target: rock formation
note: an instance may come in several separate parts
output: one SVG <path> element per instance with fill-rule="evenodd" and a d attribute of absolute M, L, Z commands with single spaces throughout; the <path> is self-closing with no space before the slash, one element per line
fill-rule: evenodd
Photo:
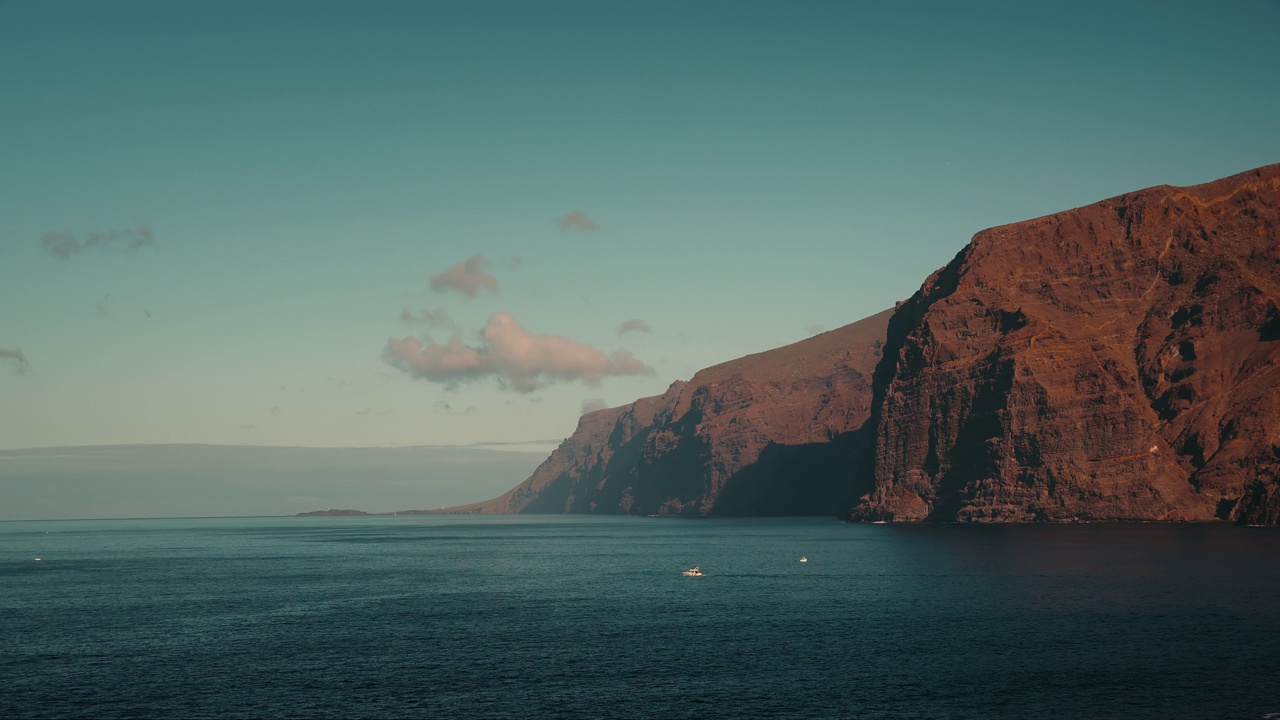
<path fill-rule="evenodd" d="M 1280 464 L 1280 164 L 1190 188 L 1156 187 L 1043 218 L 984 231 L 897 311 L 889 325 L 884 361 L 876 372 L 873 467 L 875 488 L 852 509 L 854 519 L 939 520 L 1206 520 L 1216 518 L 1253 523 L 1276 523 L 1280 505 L 1276 485 Z"/>
<path fill-rule="evenodd" d="M 866 452 L 865 425 L 871 413 L 872 377 L 891 310 L 855 323 L 781 348 L 749 356 L 699 371 L 689 382 L 675 382 L 664 395 L 641 399 L 627 406 L 588 413 L 581 418 L 577 429 L 526 481 L 498 499 L 450 510 L 456 512 L 587 512 L 676 515 L 841 515 L 868 485 L 858 485 L 850 470 Z"/>
<path fill-rule="evenodd" d="M 584 415 L 575 431 L 526 482 L 494 500 L 452 510 L 470 512 L 584 512 L 695 515 L 839 514 L 858 520 L 998 521 L 1211 520 L 1276 524 L 1280 512 L 1280 164 L 1192 188 L 1156 187 L 1050 216 L 984 231 L 899 308 L 792 345 L 708 368 L 657 397 Z"/>

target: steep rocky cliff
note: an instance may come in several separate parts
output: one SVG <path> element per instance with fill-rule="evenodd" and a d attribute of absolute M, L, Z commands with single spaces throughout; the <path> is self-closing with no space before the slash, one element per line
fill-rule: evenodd
<path fill-rule="evenodd" d="M 681 515 L 748 515 L 841 514 L 868 485 L 858 484 L 851 470 L 866 453 L 864 427 L 871 413 L 871 380 L 891 310 L 861 321 L 784 347 L 701 370 L 688 382 L 676 382 L 663 395 L 582 416 L 576 431 L 524 482 L 500 498 L 451 510 L 457 512 L 588 512 Z"/>
<path fill-rule="evenodd" d="M 855 520 L 962 521 L 1220 520 L 1276 524 L 1280 516 L 1280 164 L 1199 186 L 1151 188 L 1055 215 L 984 231 L 897 309 L 799 343 L 709 368 L 658 396 L 583 416 L 577 429 L 529 479 L 500 498 L 452 510 L 478 512 L 589 512 L 694 515 L 840 514 Z"/>
<path fill-rule="evenodd" d="M 984 231 L 897 311 L 889 325 L 885 357 L 875 375 L 873 472 L 876 486 L 853 507 L 853 519 L 954 520 L 1226 519 L 1252 523 L 1276 523 L 1280 504 L 1280 234 L 1280 164 L 1190 188 L 1156 187 L 1043 218 Z"/>

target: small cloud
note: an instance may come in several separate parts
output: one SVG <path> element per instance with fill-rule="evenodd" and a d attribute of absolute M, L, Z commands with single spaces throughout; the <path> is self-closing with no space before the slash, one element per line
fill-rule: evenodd
<path fill-rule="evenodd" d="M 272 415 L 277 415 L 281 410 L 280 406 L 274 406 L 269 409 L 269 413 Z"/>
<path fill-rule="evenodd" d="M 482 289 L 487 289 L 495 294 L 499 292 L 498 280 L 480 269 L 491 264 L 481 255 L 475 255 L 460 263 L 455 264 L 446 270 L 431 277 L 429 283 L 431 290 L 438 293 L 454 290 L 468 297 L 477 297 Z"/>
<path fill-rule="evenodd" d="M 62 259 L 67 260 L 73 255 L 80 253 L 82 249 L 80 244 L 72 234 L 63 232 L 48 232 L 41 239 L 42 246 L 49 251 Z"/>
<path fill-rule="evenodd" d="M 418 325 L 424 325 L 430 328 L 443 328 L 456 329 L 456 325 L 447 314 L 440 310 L 424 310 L 418 314 L 413 313 L 407 308 L 403 308 L 400 315 L 401 321 L 407 324 Z"/>
<path fill-rule="evenodd" d="M 820 324 L 814 324 L 805 327 L 804 331 L 811 336 L 819 334 L 826 331 L 825 326 Z"/>
<path fill-rule="evenodd" d="M 507 266 L 511 268 L 519 267 L 522 263 L 522 258 L 519 254 L 515 254 L 510 257 L 507 261 Z"/>
<path fill-rule="evenodd" d="M 111 317 L 110 316 L 108 305 L 111 295 L 108 293 L 100 300 L 95 303 L 95 308 L 97 316 L 105 318 Z"/>
<path fill-rule="evenodd" d="M 449 403 L 445 401 L 438 401 L 435 405 L 436 408 L 442 410 L 448 414 L 459 415 L 475 413 L 478 409 L 474 406 L 469 406 L 462 410 L 457 410 Z"/>
<path fill-rule="evenodd" d="M 15 349 L 11 350 L 0 348 L 0 363 L 14 367 L 18 374 L 24 374 L 29 370 L 30 365 L 21 349 Z"/>
<path fill-rule="evenodd" d="M 527 331 L 510 314 L 498 313 L 492 316 L 481 333 L 481 344 L 474 347 L 463 342 L 457 332 L 446 343 L 438 343 L 427 337 L 425 342 L 413 337 L 389 341 L 383 353 L 383 360 L 417 378 L 449 385 L 491 376 L 497 378 L 501 385 L 519 392 L 531 392 L 556 380 L 580 381 L 596 386 L 604 376 L 650 374 L 654 371 L 624 348 L 608 355 L 593 346 L 577 343 L 561 336 L 534 334 Z"/>
<path fill-rule="evenodd" d="M 369 415 L 371 411 L 370 407 L 365 407 L 354 414 L 359 417 L 364 417 Z"/>
<path fill-rule="evenodd" d="M 41 239 L 41 246 L 61 259 L 66 260 L 89 249 L 122 247 L 132 251 L 155 243 L 155 232 L 147 225 L 143 224 L 136 227 L 117 230 L 97 230 L 89 232 L 82 243 L 72 233 L 52 231 L 44 234 Z"/>
<path fill-rule="evenodd" d="M 581 415 L 585 415 L 589 413 L 604 409 L 608 407 L 607 403 L 601 398 L 591 398 L 583 401 L 581 407 Z"/>
<path fill-rule="evenodd" d="M 586 231 L 593 231 L 597 229 L 597 225 L 581 211 L 575 210 L 562 217 L 558 222 L 559 228 L 563 233 L 575 229 Z"/>
<path fill-rule="evenodd" d="M 138 226 L 136 230 L 136 236 L 132 240 L 130 246 L 133 249 L 154 244 L 154 231 L 147 225 L 143 224 Z"/>
<path fill-rule="evenodd" d="M 647 323 L 639 319 L 631 319 L 624 322 L 617 327 L 617 331 L 619 336 L 623 335 L 630 332 L 651 333 L 652 329 Z"/>

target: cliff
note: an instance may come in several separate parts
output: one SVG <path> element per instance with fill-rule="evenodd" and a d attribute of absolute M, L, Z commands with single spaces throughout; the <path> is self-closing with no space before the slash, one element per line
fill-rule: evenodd
<path fill-rule="evenodd" d="M 1190 188 L 1156 187 L 1043 218 L 984 231 L 897 311 L 889 325 L 884 360 L 875 372 L 873 489 L 853 507 L 853 519 L 936 520 L 1224 520 L 1275 524 L 1280 507 L 1277 485 L 1280 450 L 1280 164 Z"/>
<path fill-rule="evenodd" d="M 1191 188 L 1155 187 L 1050 216 L 984 231 L 899 308 L 798 343 L 708 368 L 656 397 L 582 416 L 577 430 L 523 483 L 497 499 L 457 508 L 453 512 L 585 512 L 696 515 L 838 514 L 855 520 L 966 521 L 1218 520 L 1275 524 L 1280 517 L 1280 164 Z"/>
<path fill-rule="evenodd" d="M 523 483 L 497 499 L 448 510 L 452 512 L 589 512 L 675 515 L 840 515 L 868 485 L 858 483 L 850 471 L 866 451 L 865 425 L 871 414 L 872 380 L 891 310 L 788 346 L 703 369 L 687 382 L 676 382 L 662 395 L 583 415 L 575 432 Z"/>

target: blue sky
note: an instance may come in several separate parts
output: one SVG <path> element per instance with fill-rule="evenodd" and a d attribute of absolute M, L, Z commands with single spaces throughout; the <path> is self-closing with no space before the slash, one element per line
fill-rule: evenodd
<path fill-rule="evenodd" d="M 1280 3 L 1155 2 L 857 3 L 848 2 L 0 3 L 0 326 L 0 448 L 127 443 L 200 443 L 327 446 L 504 443 L 557 440 L 571 433 L 582 408 L 655 394 L 701 367 L 802 339 L 893 306 L 981 230 L 1157 184 L 1194 184 L 1280 160 Z"/>

